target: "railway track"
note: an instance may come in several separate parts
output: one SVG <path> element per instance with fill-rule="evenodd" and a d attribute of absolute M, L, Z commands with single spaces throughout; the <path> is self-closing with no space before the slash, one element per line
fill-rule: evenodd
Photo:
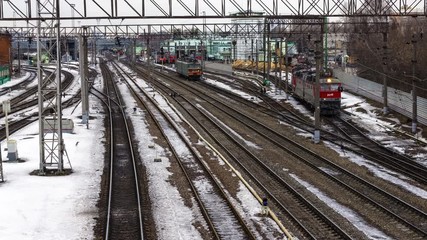
<path fill-rule="evenodd" d="M 337 130 L 345 137 L 355 143 L 352 147 L 353 151 L 370 160 L 378 163 L 396 172 L 401 173 L 419 183 L 427 186 L 427 168 L 408 156 L 404 155 L 385 147 L 380 143 L 372 139 L 359 128 L 350 122 L 348 114 L 343 113 L 339 116 L 328 118 L 323 118 L 324 121 Z"/>
<path fill-rule="evenodd" d="M 17 112 L 21 111 L 30 107 L 35 106 L 38 104 L 38 99 L 36 94 L 38 91 L 38 86 L 36 85 L 32 87 L 31 87 L 22 93 L 17 96 L 10 99 L 10 105 L 12 106 L 11 111 L 7 114 L 13 114 Z M 70 86 L 74 79 L 74 76 L 70 73 L 66 71 L 61 71 L 64 75 L 64 79 L 62 83 L 62 88 L 64 92 L 65 92 L 68 87 L 70 87 Z M 49 99 L 54 97 L 56 93 L 52 92 L 49 92 L 48 94 L 44 96 L 45 99 Z M 0 109 L 0 117 L 4 117 L 3 109 Z M 19 84 L 15 86 L 17 90 L 18 89 L 23 85 Z M 51 82 L 54 79 L 50 79 Z M 32 76 L 30 78 L 34 76 L 32 74 Z"/>
<path fill-rule="evenodd" d="M 139 101 L 139 105 L 143 106 L 144 111 L 148 112 L 152 120 L 155 124 L 163 139 L 167 144 L 166 148 L 171 150 L 174 159 L 178 164 L 189 185 L 188 189 L 191 189 L 195 198 L 208 226 L 213 238 L 218 239 L 256 239 L 249 228 L 246 222 L 232 203 L 231 199 L 223 189 L 221 183 L 216 180 L 216 178 L 206 165 L 200 155 L 182 133 L 173 119 L 163 111 L 159 105 L 150 94 L 137 84 L 129 74 L 118 66 L 114 65 L 120 76 L 125 81 L 133 96 Z M 177 146 L 187 145 L 185 146 L 191 153 L 191 157 L 187 155 L 183 157 L 179 149 L 176 151 Z M 175 134 L 168 133 L 163 129 L 174 129 Z M 200 183 L 202 176 L 206 176 L 203 181 L 203 187 Z M 139 96 L 144 94 L 144 100 Z M 159 116 L 163 117 L 158 120 Z M 179 139 L 179 143 L 175 143 Z M 206 188 L 209 189 L 206 193 Z"/>
<path fill-rule="evenodd" d="M 18 83 L 8 87 L 3 87 L 0 91 L 0 95 L 4 95 L 16 90 L 20 90 L 25 88 L 35 80 L 37 76 L 36 71 L 36 69 L 29 68 L 27 69 L 24 68 L 25 70 L 29 72 L 30 75 L 24 80 Z"/>
<path fill-rule="evenodd" d="M 350 239 L 352 238 L 339 227 L 333 223 L 330 219 L 294 189 L 288 181 L 278 175 L 270 167 L 263 163 L 263 160 L 253 154 L 231 133 L 226 130 L 224 126 L 218 123 L 209 113 L 205 113 L 190 100 L 185 98 L 182 93 L 178 98 L 186 100 L 181 105 L 205 130 L 218 145 L 227 152 L 227 155 L 237 163 L 242 172 L 251 176 L 251 181 L 255 182 L 271 200 L 274 203 L 275 202 L 280 210 L 279 216 L 283 222 L 292 223 L 295 231 L 299 233 L 299 237 L 310 238 L 328 237 L 330 239 Z M 169 83 L 160 86 L 160 81 L 151 82 L 161 89 L 166 87 L 165 93 L 179 89 L 176 85 L 168 87 Z M 203 96 L 192 91 L 197 97 L 206 101 L 212 102 L 212 100 L 207 100 Z M 298 220 L 299 217 L 305 219 L 303 223 Z M 192 105 L 191 110 L 186 106 Z"/>
<path fill-rule="evenodd" d="M 33 108 L 38 105 L 38 99 L 27 99 L 31 96 L 34 95 L 37 90 L 37 85 L 36 87 L 32 87 L 23 93 L 18 96 L 13 98 L 10 100 L 13 106 L 8 114 L 10 115 L 20 113 L 21 116 L 9 122 L 9 135 L 23 128 L 33 122 L 38 120 L 38 112 L 34 112 L 26 113 L 23 111 L 27 110 L 29 111 Z M 75 104 L 80 101 L 81 97 L 80 95 L 80 91 L 77 91 L 72 97 L 67 100 L 62 102 L 63 108 L 68 107 Z M 64 92 L 69 87 L 75 77 L 70 73 L 66 71 L 62 71 L 65 77 L 62 86 Z M 6 130 L 3 126 L 0 130 L 0 139 L 3 140 L 6 138 Z M 54 97 L 54 94 L 50 94 L 45 97 L 48 99 Z M 20 89 L 21 84 L 16 84 L 17 88 L 16 90 Z M 0 117 L 4 117 L 4 114 L 1 110 Z M 32 74 L 30 78 L 34 77 Z"/>
<path fill-rule="evenodd" d="M 323 117 L 324 125 L 322 129 L 322 139 L 331 142 L 335 144 L 344 150 L 353 152 L 373 162 L 375 162 L 387 168 L 407 176 L 418 184 L 427 185 L 427 168 L 420 164 L 410 157 L 385 147 L 380 143 L 373 140 L 360 129 L 350 122 L 348 114 L 342 111 L 341 115 L 334 118 Z M 301 117 L 293 111 L 267 96 L 258 93 L 258 96 L 267 106 L 262 105 L 241 99 L 240 103 L 256 108 L 265 113 L 288 123 L 302 130 L 310 133 L 314 133 L 314 127 L 312 122 L 305 118 Z M 240 79 L 241 86 L 249 92 L 256 92 L 257 87 L 250 83 L 249 81 Z M 231 96 L 235 95 L 211 85 L 207 85 L 208 88 L 217 91 L 221 91 L 223 95 Z M 240 81 L 237 77 L 235 81 Z"/>
<path fill-rule="evenodd" d="M 100 65 L 105 82 L 105 93 L 97 95 L 106 104 L 106 108 L 108 112 L 109 130 L 109 162 L 108 199 L 106 215 L 104 239 L 144 239 L 143 224 L 141 211 L 138 175 L 136 165 L 136 155 L 133 149 L 133 142 L 124 110 L 120 94 L 116 87 L 110 71 L 104 61 Z"/>
<path fill-rule="evenodd" d="M 310 153 L 308 154 L 312 156 L 298 157 L 303 162 L 305 158 L 310 159 L 306 164 L 326 177 L 332 180 L 334 183 L 339 185 L 351 194 L 356 194 L 358 198 L 363 199 L 378 211 L 382 212 L 383 216 L 389 219 L 397 226 L 401 228 L 402 223 L 407 230 L 403 230 L 412 233 L 415 238 L 425 236 L 425 227 L 418 221 L 425 222 L 425 213 L 417 210 L 417 208 L 398 199 L 393 199 L 392 195 L 386 193 L 380 189 L 359 178 L 353 174 L 333 164 L 325 159 L 319 162 L 315 161 L 319 158 L 316 154 Z M 337 175 L 344 175 L 354 180 L 347 179 L 341 180 L 332 176 L 336 174 L 325 173 L 323 169 L 325 167 L 334 169 L 334 172 L 337 171 L 341 173 Z M 391 203 L 397 204 L 403 206 L 407 210 L 395 212 L 389 207 Z M 277 140 L 271 141 L 279 143 L 284 141 L 283 140 L 274 135 L 274 130 L 270 129 L 259 130 L 259 135 L 263 132 L 268 132 L 273 135 Z M 201 99 L 205 98 L 199 94 L 196 90 L 190 90 L 195 88 L 193 85 L 192 88 L 187 90 Z M 298 146 L 299 149 L 291 150 L 292 154 L 297 156 L 304 147 Z M 252 130 L 263 128 L 263 124 L 258 123 L 252 126 Z M 234 118 L 238 119 L 249 118 L 246 116 L 239 115 Z M 284 149 L 288 149 L 292 146 L 287 143 L 286 147 L 282 146 L 280 147 Z M 346 184 L 347 181 L 353 182 L 351 186 Z M 227 108 L 227 104 L 224 104 L 221 109 Z M 376 200 L 372 201 L 370 197 L 375 197 Z M 213 100 L 205 100 L 207 102 L 213 102 Z M 292 140 L 288 138 L 287 142 L 292 142 Z M 215 103 L 216 107 L 218 107 L 219 103 Z M 363 193 L 369 189 L 369 193 Z M 405 212 L 411 213 L 405 216 Z M 230 112 L 237 112 L 235 109 Z M 230 113 L 231 117 L 234 113 Z M 267 138 L 271 138 L 270 136 L 266 137 Z"/>

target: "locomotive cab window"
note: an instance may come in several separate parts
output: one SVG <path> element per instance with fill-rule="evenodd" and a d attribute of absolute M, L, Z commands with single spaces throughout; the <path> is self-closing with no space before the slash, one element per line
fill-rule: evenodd
<path fill-rule="evenodd" d="M 326 91 L 339 91 L 339 84 L 321 84 L 320 89 Z"/>
<path fill-rule="evenodd" d="M 340 85 L 338 84 L 330 84 L 330 89 L 333 91 L 339 91 L 340 89 Z"/>

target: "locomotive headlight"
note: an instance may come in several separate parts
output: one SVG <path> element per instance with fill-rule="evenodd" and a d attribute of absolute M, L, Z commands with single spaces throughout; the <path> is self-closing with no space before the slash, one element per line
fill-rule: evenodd
<path fill-rule="evenodd" d="M 331 78 L 327 78 L 327 82 L 330 83 L 332 82 L 332 79 Z"/>

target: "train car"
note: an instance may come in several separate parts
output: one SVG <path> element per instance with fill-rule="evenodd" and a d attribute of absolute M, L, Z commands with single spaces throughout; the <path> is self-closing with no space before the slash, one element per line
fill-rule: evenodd
<path fill-rule="evenodd" d="M 162 55 L 157 55 L 156 58 L 156 63 L 161 64 L 166 64 L 167 62 L 167 57 L 165 55 L 161 56 Z"/>
<path fill-rule="evenodd" d="M 177 60 L 175 64 L 176 70 L 176 72 L 187 79 L 192 80 L 200 80 L 201 77 L 203 73 L 201 65 L 197 60 Z"/>
<path fill-rule="evenodd" d="M 341 82 L 336 78 L 332 77 L 332 70 L 326 70 L 322 72 L 319 80 L 320 84 L 320 99 L 319 97 L 320 113 L 322 115 L 334 115 L 338 114 L 341 107 L 341 93 L 343 90 Z M 292 72 L 292 87 L 293 95 L 307 104 L 314 109 L 314 101 L 316 81 L 316 73 L 315 69 L 305 66 L 297 66 Z"/>
<path fill-rule="evenodd" d="M 174 64 L 176 60 L 176 56 L 174 55 L 169 55 L 169 59 L 168 60 L 170 64 Z"/>
<path fill-rule="evenodd" d="M 3 84 L 9 81 L 10 81 L 11 77 L 10 79 L 10 66 L 8 65 L 0 65 L 0 84 Z"/>
<path fill-rule="evenodd" d="M 164 55 L 163 56 L 159 55 L 157 55 L 156 63 L 163 64 L 167 64 L 165 63 L 171 64 L 175 63 L 176 58 L 175 55 L 171 55 L 170 53 L 164 53 Z"/>
<path fill-rule="evenodd" d="M 2 84 L 8 82 L 11 78 L 12 67 L 11 62 L 11 56 L 10 52 L 11 46 L 11 35 L 8 33 L 0 33 L 0 84 Z"/>

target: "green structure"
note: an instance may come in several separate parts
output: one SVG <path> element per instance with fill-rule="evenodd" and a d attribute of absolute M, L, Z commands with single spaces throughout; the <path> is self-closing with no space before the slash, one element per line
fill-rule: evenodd
<path fill-rule="evenodd" d="M 10 81 L 11 77 L 10 76 L 10 66 L 8 65 L 0 65 L 0 84 L 3 84 L 9 81 Z"/>

